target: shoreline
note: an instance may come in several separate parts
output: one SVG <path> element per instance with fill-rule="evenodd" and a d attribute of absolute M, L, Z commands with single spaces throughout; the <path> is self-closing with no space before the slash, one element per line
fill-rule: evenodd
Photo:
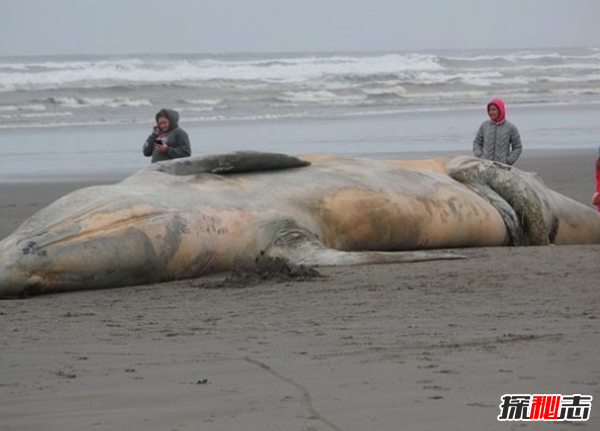
<path fill-rule="evenodd" d="M 53 174 L 45 175 L 34 174 L 27 177 L 14 178 L 0 183 L 0 187 L 8 185 L 56 183 L 67 183 L 80 182 L 92 184 L 105 184 L 119 181 L 150 165 L 149 159 L 143 159 L 144 163 L 138 169 L 96 170 L 90 173 Z M 447 156 L 472 156 L 471 147 L 461 150 L 421 149 L 417 150 L 411 149 L 383 152 L 372 152 L 368 151 L 348 153 L 342 152 L 329 153 L 323 152 L 300 152 L 289 155 L 300 156 L 318 154 L 330 154 L 342 156 L 381 160 L 417 160 Z M 525 148 L 515 167 L 523 170 L 536 169 L 540 162 L 543 170 L 550 169 L 549 159 L 597 157 L 597 146 L 591 147 L 557 148 Z M 208 152 L 200 154 L 196 154 L 192 156 L 205 156 L 217 154 L 221 152 Z M 231 151 L 264 151 L 249 149 L 238 149 Z"/>
<path fill-rule="evenodd" d="M 471 154 L 472 142 L 477 129 L 485 117 L 482 111 L 453 111 L 440 113 L 413 113 L 405 115 L 328 119 L 315 119 L 308 121 L 282 121 L 230 124 L 197 125 L 185 123 L 186 115 L 182 114 L 181 126 L 189 133 L 194 155 L 250 151 L 278 152 L 292 155 L 321 153 L 355 155 L 381 158 L 390 155 L 401 158 L 411 157 L 415 154 Z M 47 181 L 59 178 L 70 180 L 78 177 L 126 175 L 147 166 L 150 161 L 141 155 L 142 142 L 146 139 L 152 120 L 145 126 L 100 127 L 8 132 L 0 134 L 0 183 Z M 546 151 L 562 150 L 577 151 L 588 149 L 597 152 L 600 124 L 596 120 L 600 111 L 600 105 L 589 109 L 582 107 L 546 109 L 510 109 L 508 117 L 519 129 L 523 142 L 525 154 L 539 150 Z"/>

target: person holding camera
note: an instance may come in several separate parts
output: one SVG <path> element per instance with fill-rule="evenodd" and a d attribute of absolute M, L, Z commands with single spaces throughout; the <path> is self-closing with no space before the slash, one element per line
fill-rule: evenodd
<path fill-rule="evenodd" d="M 170 109 L 161 109 L 156 115 L 156 125 L 153 126 L 153 131 L 147 139 L 143 147 L 143 154 L 147 157 L 152 157 L 152 163 L 184 157 L 191 157 L 191 148 L 189 138 L 187 132 L 178 126 L 179 114 L 177 111 Z"/>

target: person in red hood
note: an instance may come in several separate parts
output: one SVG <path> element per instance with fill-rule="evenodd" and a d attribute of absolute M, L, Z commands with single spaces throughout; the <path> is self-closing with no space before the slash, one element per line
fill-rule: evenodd
<path fill-rule="evenodd" d="M 599 154 L 598 158 L 595 163 L 595 169 L 596 187 L 595 192 L 592 197 L 591 202 L 592 204 L 597 206 L 596 207 L 600 213 L 600 145 L 598 149 L 599 153 Z"/>
<path fill-rule="evenodd" d="M 476 157 L 499 162 L 509 165 L 513 165 L 522 153 L 522 145 L 520 135 L 516 126 L 510 122 L 506 120 L 506 111 L 503 101 L 499 99 L 494 99 L 487 104 L 487 111 L 490 119 L 482 123 L 478 130 L 475 138 L 473 142 L 473 152 Z"/>

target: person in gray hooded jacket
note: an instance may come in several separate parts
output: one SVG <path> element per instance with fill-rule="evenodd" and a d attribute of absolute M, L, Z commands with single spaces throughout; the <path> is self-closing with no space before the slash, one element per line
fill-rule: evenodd
<path fill-rule="evenodd" d="M 513 165 L 522 153 L 522 145 L 520 135 L 516 126 L 510 122 L 506 120 L 506 113 L 503 101 L 499 99 L 494 99 L 487 104 L 487 109 L 490 119 L 484 122 L 479 128 L 473 143 L 473 152 L 476 157 L 499 162 L 509 165 Z"/>
<path fill-rule="evenodd" d="M 147 139 L 143 147 L 143 154 L 147 157 L 152 157 L 152 163 L 184 157 L 189 157 L 191 154 L 191 148 L 188 133 L 178 126 L 179 114 L 175 110 L 169 109 L 161 109 L 156 115 L 156 125 L 153 126 L 153 131 Z"/>

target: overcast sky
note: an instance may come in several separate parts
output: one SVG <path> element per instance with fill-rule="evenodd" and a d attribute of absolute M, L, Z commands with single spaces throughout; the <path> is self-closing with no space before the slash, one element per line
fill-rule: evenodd
<path fill-rule="evenodd" d="M 79 54 L 272 52 L 353 51 L 412 50 L 453 48 L 520 48 L 600 46 L 600 0 L 163 0 L 1 0 L 0 55 Z"/>

